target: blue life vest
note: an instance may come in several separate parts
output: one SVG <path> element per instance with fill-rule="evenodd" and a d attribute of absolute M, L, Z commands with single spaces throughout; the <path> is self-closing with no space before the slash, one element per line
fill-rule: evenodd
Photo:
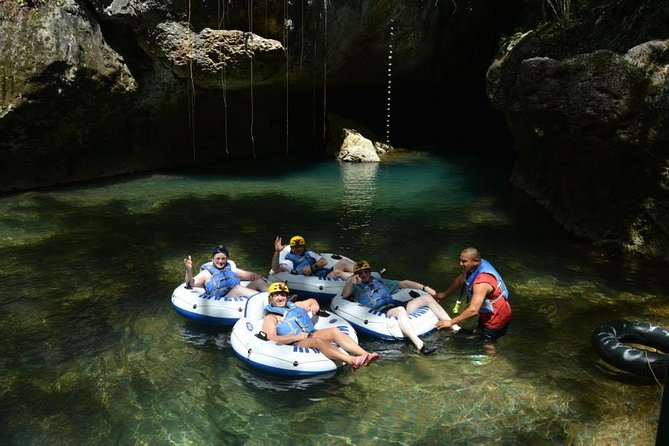
<path fill-rule="evenodd" d="M 204 264 L 201 268 L 206 269 L 212 273 L 211 277 L 204 286 L 206 293 L 211 296 L 218 298 L 225 296 L 230 290 L 241 283 L 239 276 L 233 271 L 229 263 L 227 263 L 224 268 L 219 269 L 212 265 L 213 270 L 206 266 L 209 264 Z"/>
<path fill-rule="evenodd" d="M 487 273 L 493 275 L 497 281 L 497 289 L 501 291 L 499 298 L 500 297 L 509 298 L 509 291 L 501 276 L 491 264 L 486 259 L 481 259 L 481 263 L 477 269 L 470 273 L 470 274 L 466 279 L 466 289 L 468 302 L 471 298 L 473 293 L 473 284 L 476 277 L 482 273 Z M 486 297 L 479 311 L 481 313 L 493 313 L 493 306 L 491 301 Z"/>
<path fill-rule="evenodd" d="M 293 263 L 293 268 L 291 273 L 299 275 L 304 275 L 302 271 L 304 267 L 313 265 L 316 261 L 309 253 L 306 249 L 303 256 L 299 256 L 290 252 L 286 254 L 285 258 Z"/>
<path fill-rule="evenodd" d="M 200 266 L 200 271 L 205 270 L 209 271 L 212 275 L 216 274 L 220 270 L 214 265 L 212 261 L 205 263 Z M 227 267 L 231 265 L 228 261 L 223 269 Z"/>
<path fill-rule="evenodd" d="M 391 293 L 385 285 L 382 280 L 372 277 L 370 282 L 356 284 L 364 289 L 364 293 L 356 296 L 358 302 L 372 309 L 376 309 L 395 303 Z"/>
<path fill-rule="evenodd" d="M 270 313 L 280 314 L 283 315 L 283 319 L 276 324 L 276 333 L 281 336 L 298 334 L 302 332 L 311 333 L 316 331 L 310 316 L 309 315 L 307 310 L 294 304 L 293 302 L 287 302 L 287 307 L 276 307 L 269 305 L 265 305 L 265 310 Z"/>

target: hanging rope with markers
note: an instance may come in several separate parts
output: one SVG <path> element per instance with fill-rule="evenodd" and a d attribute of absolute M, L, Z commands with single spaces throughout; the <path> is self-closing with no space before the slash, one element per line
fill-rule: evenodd
<path fill-rule="evenodd" d="M 325 143 L 326 139 L 327 125 L 326 127 L 327 99 L 327 21 L 328 17 L 327 12 L 327 4 L 328 0 L 324 0 L 324 32 L 323 65 L 323 117 L 322 121 L 323 129 L 323 142 Z"/>
<path fill-rule="evenodd" d="M 254 83 L 253 74 L 253 49 L 248 47 L 249 42 L 253 37 L 253 0 L 249 0 L 248 7 L 249 24 L 248 31 L 246 38 L 246 48 L 250 56 L 250 106 L 251 110 L 250 115 L 250 136 L 253 159 L 256 159 L 254 132 L 254 100 L 253 81 Z"/>
<path fill-rule="evenodd" d="M 386 106 L 386 143 L 390 145 L 391 127 L 391 104 L 392 82 L 392 64 L 393 52 L 394 28 L 394 19 L 392 19 L 390 23 L 389 38 L 388 60 L 387 71 L 387 88 L 386 99 L 387 97 Z"/>

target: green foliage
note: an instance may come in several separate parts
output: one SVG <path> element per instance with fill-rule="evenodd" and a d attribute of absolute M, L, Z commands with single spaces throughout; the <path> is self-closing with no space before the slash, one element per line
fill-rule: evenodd
<path fill-rule="evenodd" d="M 561 28 L 565 29 L 568 26 L 571 19 L 572 9 L 572 0 L 545 0 L 555 16 L 557 21 Z"/>
<path fill-rule="evenodd" d="M 500 49 L 505 47 L 507 46 L 513 42 L 517 41 L 525 32 L 522 28 L 516 28 L 511 36 L 503 35 L 501 35 L 499 40 L 498 45 Z"/>
<path fill-rule="evenodd" d="M 593 7 L 593 0 L 545 0 L 545 2 L 549 7 L 561 28 L 564 29 L 568 27 L 573 20 L 575 13 L 579 11 L 587 11 Z"/>

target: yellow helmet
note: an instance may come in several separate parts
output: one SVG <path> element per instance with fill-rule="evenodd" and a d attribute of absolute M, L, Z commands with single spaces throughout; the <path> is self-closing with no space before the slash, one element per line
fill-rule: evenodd
<path fill-rule="evenodd" d="M 290 243 L 289 244 L 291 247 L 296 246 L 302 246 L 306 245 L 305 239 L 301 236 L 297 235 L 290 239 Z"/>
<path fill-rule="evenodd" d="M 368 269 L 372 270 L 371 269 L 371 267 L 369 263 L 365 260 L 359 260 L 361 261 L 357 261 L 354 265 L 354 273 L 356 273 L 361 270 Z"/>
<path fill-rule="evenodd" d="M 289 293 L 289 289 L 286 283 L 284 282 L 275 282 L 273 283 L 272 283 L 268 286 L 267 291 L 270 295 L 277 292 L 284 292 Z"/>

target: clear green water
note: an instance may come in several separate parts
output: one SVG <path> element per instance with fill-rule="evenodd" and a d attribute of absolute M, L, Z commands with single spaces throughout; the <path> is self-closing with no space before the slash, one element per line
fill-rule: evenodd
<path fill-rule="evenodd" d="M 508 187 L 509 165 L 416 153 L 384 165 L 341 165 L 334 161 L 314 163 L 276 160 L 220 168 L 221 174 L 166 174 L 0 197 L 0 336 L 0 443 L 15 445 L 111 444 L 138 445 L 455 445 L 654 444 L 662 392 L 660 385 L 604 367 L 590 348 L 590 334 L 599 323 L 621 317 L 669 326 L 666 265 L 633 258 L 617 258 L 570 240 L 541 210 Z M 511 289 L 514 320 L 495 357 L 485 356 L 478 340 L 432 332 L 426 339 L 439 346 L 436 356 L 422 357 L 409 345 L 362 339 L 364 345 L 383 354 L 379 363 L 355 373 L 346 368 L 331 376 L 308 380 L 283 380 L 259 374 L 240 363 L 229 348 L 229 330 L 192 325 L 171 309 L 170 294 L 183 278 L 181 258 L 190 253 L 197 262 L 207 260 L 212 245 L 226 244 L 240 267 L 267 274 L 275 236 L 304 235 L 313 248 L 361 258 L 388 269 L 387 278 L 411 278 L 443 290 L 458 271 L 457 256 L 463 246 L 474 244 L 502 273 Z M 454 297 L 443 304 L 450 310 Z"/>

